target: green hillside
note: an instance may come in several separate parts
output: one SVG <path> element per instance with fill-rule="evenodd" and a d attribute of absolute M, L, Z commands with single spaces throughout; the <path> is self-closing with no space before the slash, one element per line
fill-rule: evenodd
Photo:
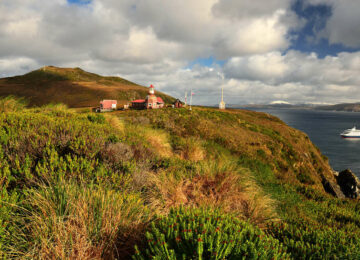
<path fill-rule="evenodd" d="M 220 110 L 196 107 L 192 110 L 167 108 L 158 110 L 122 111 L 100 114 L 68 109 L 62 105 L 24 109 L 15 101 L 0 102 L 0 248 L 0 258 L 39 259 L 277 259 L 357 259 L 360 255 L 360 206 L 358 201 L 349 199 L 339 200 L 326 193 L 321 183 L 322 178 L 334 179 L 327 160 L 304 133 L 289 127 L 277 118 L 267 114 L 241 110 Z"/>
<path fill-rule="evenodd" d="M 106 77 L 87 72 L 79 68 L 59 68 L 51 66 L 47 66 L 24 75 L 0 79 L 0 97 L 5 97 L 11 95 L 18 97 L 22 97 L 29 101 L 29 106 L 39 106 L 54 103 L 62 103 L 74 108 L 79 107 L 92 107 L 99 106 L 99 101 L 103 99 L 116 99 L 120 105 L 125 104 L 134 99 L 145 98 L 148 92 L 148 88 L 139 85 L 118 77 Z M 172 103 L 175 99 L 161 92 L 156 92 L 157 95 L 163 98 L 166 103 Z"/>

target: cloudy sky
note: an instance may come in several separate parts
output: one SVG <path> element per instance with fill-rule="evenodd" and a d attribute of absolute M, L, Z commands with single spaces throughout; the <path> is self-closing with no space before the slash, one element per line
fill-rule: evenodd
<path fill-rule="evenodd" d="M 225 102 L 233 104 L 264 103 L 281 100 L 293 103 L 335 103 L 360 101 L 360 0 L 180 0 L 0 0 L 0 77 L 22 74 L 46 65 L 69 67 L 80 67 L 88 71 L 106 75 L 117 75 L 144 85 L 154 84 L 158 89 L 180 98 L 192 88 L 194 92 L 194 104 L 215 104 L 219 102 L 221 85 L 224 87 Z"/>

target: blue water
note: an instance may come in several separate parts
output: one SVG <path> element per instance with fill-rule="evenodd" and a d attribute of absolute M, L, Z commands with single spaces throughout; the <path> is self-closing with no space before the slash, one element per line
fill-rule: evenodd
<path fill-rule="evenodd" d="M 341 112 L 306 110 L 280 109 L 254 109 L 257 111 L 268 113 L 278 117 L 287 124 L 306 133 L 314 144 L 320 149 L 322 153 L 328 157 L 330 164 L 334 170 L 339 171 L 349 168 L 360 177 L 360 139 L 342 139 L 339 135 L 343 130 L 357 126 L 360 130 L 360 113 L 350 112 Z"/>

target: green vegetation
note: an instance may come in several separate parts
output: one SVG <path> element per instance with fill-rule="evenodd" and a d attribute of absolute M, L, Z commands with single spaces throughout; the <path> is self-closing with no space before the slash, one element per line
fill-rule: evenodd
<path fill-rule="evenodd" d="M 289 259 L 289 255 L 285 252 L 286 250 L 278 241 L 270 236 L 265 235 L 260 229 L 254 227 L 248 223 L 239 220 L 238 218 L 222 214 L 217 211 L 212 209 L 208 210 L 200 209 L 185 210 L 182 208 L 171 211 L 168 216 L 152 223 L 150 231 L 146 233 L 147 245 L 144 256 L 140 253 L 139 248 L 133 259 L 237 259 L 241 259 L 244 257 L 250 259 Z"/>
<path fill-rule="evenodd" d="M 185 109 L 169 109 L 142 111 L 128 111 L 99 114 L 69 109 L 64 105 L 54 105 L 25 109 L 21 100 L 9 98 L 1 101 L 0 128 L 0 258 L 9 259 L 138 259 L 152 257 L 156 258 L 201 259 L 357 259 L 360 255 L 360 203 L 354 200 L 338 200 L 325 193 L 321 183 L 322 176 L 332 179 L 331 170 L 326 159 L 304 134 L 287 126 L 277 118 L 261 113 L 238 110 L 223 111 L 195 107 L 191 112 Z"/>

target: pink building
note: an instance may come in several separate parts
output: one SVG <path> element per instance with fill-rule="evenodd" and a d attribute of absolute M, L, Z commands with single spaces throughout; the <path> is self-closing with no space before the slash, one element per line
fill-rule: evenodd
<path fill-rule="evenodd" d="M 100 103 L 100 112 L 102 112 L 116 110 L 117 106 L 117 100 L 102 100 Z"/>

